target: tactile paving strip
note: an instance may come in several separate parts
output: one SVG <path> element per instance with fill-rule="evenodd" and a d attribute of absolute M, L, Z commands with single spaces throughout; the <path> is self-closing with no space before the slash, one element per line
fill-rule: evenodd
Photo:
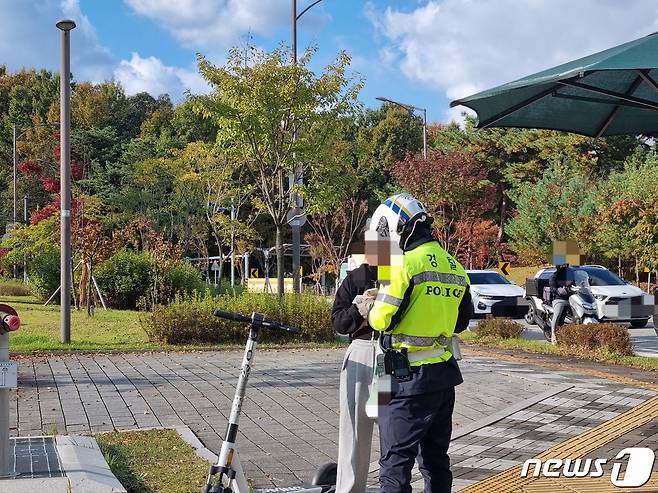
<path fill-rule="evenodd" d="M 11 453 L 11 457 L 10 470 L 15 471 L 19 478 L 35 478 L 64 477 L 66 474 L 62 469 L 58 454 L 55 445 L 55 441 L 53 437 L 28 437 L 24 438 L 12 438 L 10 443 Z"/>

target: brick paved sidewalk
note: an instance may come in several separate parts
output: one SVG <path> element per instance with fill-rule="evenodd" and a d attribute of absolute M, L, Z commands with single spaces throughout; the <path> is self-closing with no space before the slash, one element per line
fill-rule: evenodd
<path fill-rule="evenodd" d="M 228 416 L 242 356 L 241 352 L 198 352 L 191 353 L 97 354 L 23 358 L 19 365 L 20 388 L 10 417 L 14 435 L 31 435 L 52 432 L 55 426 L 60 434 L 184 425 L 189 426 L 210 450 L 218 452 Z M 458 387 L 454 419 L 455 430 L 451 453 L 456 489 L 462 488 L 520 462 L 560 441 L 573 436 L 642 402 L 654 394 L 643 389 L 565 371 L 554 371 L 529 364 L 514 363 L 467 354 L 461 365 L 466 383 Z M 239 441 L 242 461 L 247 475 L 258 486 L 293 484 L 310 478 L 319 464 L 335 460 L 337 447 L 338 399 L 338 374 L 344 350 L 293 350 L 289 351 L 262 351 L 257 354 L 244 407 Z M 378 456 L 378 437 L 373 438 L 373 459 Z M 372 461 L 372 480 L 377 481 L 376 461 Z"/>
<path fill-rule="evenodd" d="M 553 371 L 527 364 L 499 361 L 496 371 L 506 374 L 516 374 L 521 378 L 563 385 L 563 389 L 558 393 L 540 400 L 525 408 L 509 414 L 494 422 L 462 436 L 453 437 L 449 451 L 451 458 L 452 470 L 455 478 L 454 487 L 456 491 L 504 470 L 520 464 L 546 450 L 589 430 L 630 410 L 656 395 L 654 391 L 571 371 L 559 370 Z M 490 364 L 487 358 L 470 357 L 472 364 Z"/>

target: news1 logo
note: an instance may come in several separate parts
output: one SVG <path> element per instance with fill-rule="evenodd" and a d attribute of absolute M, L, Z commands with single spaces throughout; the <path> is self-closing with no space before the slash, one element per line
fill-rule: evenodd
<path fill-rule="evenodd" d="M 655 459 L 655 453 L 651 448 L 638 447 L 636 448 L 625 448 L 618 453 L 612 465 L 610 480 L 614 486 L 630 488 L 643 486 L 650 479 Z M 534 466 L 532 477 L 558 478 L 563 477 L 571 478 L 588 477 L 596 478 L 604 475 L 603 466 L 608 463 L 608 459 L 568 459 L 552 458 L 544 461 L 534 458 L 525 461 L 522 468 L 521 477 L 528 477 L 531 467 Z M 621 469 L 626 465 L 625 471 Z"/>

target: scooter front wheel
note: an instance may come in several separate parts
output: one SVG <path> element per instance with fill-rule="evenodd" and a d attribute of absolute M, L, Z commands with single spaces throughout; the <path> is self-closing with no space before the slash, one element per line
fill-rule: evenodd
<path fill-rule="evenodd" d="M 331 486 L 336 484 L 337 474 L 337 464 L 333 462 L 329 462 L 331 463 L 326 463 L 321 466 L 316 473 L 311 483 L 314 486 Z"/>

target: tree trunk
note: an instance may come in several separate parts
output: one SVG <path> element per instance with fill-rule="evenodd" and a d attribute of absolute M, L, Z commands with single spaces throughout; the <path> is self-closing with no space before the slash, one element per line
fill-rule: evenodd
<path fill-rule="evenodd" d="M 639 277 L 639 270 L 637 257 L 635 257 L 635 269 L 636 279 L 636 283 L 639 287 L 640 278 Z"/>
<path fill-rule="evenodd" d="M 284 255 L 282 243 L 282 237 L 281 226 L 277 224 L 276 227 L 276 245 L 277 267 L 277 278 L 278 282 L 277 291 L 279 298 L 282 299 L 284 294 Z"/>
<path fill-rule="evenodd" d="M 87 288 L 90 280 L 88 265 L 85 258 L 81 265 L 81 272 L 79 284 L 79 293 L 80 305 L 84 306 L 87 304 L 87 300 L 88 292 Z"/>
<path fill-rule="evenodd" d="M 219 266 L 218 276 L 217 281 L 217 292 L 221 294 L 222 282 L 223 271 L 224 261 L 223 256 L 220 257 L 222 257 L 220 261 L 218 262 Z"/>
<path fill-rule="evenodd" d="M 87 283 L 87 287 L 86 296 L 87 297 L 86 304 L 87 312 L 88 316 L 94 316 L 94 304 L 92 298 L 93 295 L 92 290 L 92 285 L 93 267 L 92 262 L 90 259 L 88 271 L 89 278 Z"/>

